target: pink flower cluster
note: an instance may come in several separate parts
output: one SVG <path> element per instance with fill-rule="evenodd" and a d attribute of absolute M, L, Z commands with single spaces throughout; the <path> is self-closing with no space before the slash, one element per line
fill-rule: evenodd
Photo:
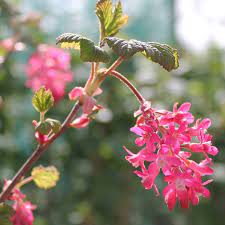
<path fill-rule="evenodd" d="M 157 195 L 159 195 L 158 188 L 154 181 L 161 171 L 164 176 L 164 180 L 167 184 L 163 191 L 165 202 L 170 210 L 174 209 L 177 198 L 182 208 L 188 208 L 190 203 L 196 206 L 199 202 L 199 196 L 210 198 L 210 191 L 204 186 L 213 180 L 203 181 L 202 177 L 206 175 L 210 175 L 214 172 L 210 166 L 213 160 L 208 156 L 218 154 L 218 149 L 211 144 L 212 136 L 206 133 L 211 124 L 210 119 L 197 120 L 194 124 L 194 116 L 189 112 L 191 105 L 189 102 L 182 104 L 178 109 L 178 104 L 174 103 L 173 111 L 157 110 L 152 108 L 149 102 L 145 102 L 135 114 L 138 118 L 135 126 L 130 129 L 138 136 L 135 141 L 136 145 L 142 149 L 136 154 L 124 147 L 128 154 L 125 158 L 136 168 L 141 168 L 133 172 L 140 177 L 144 188 L 149 190 L 153 187 Z M 202 158 L 200 162 L 196 162 L 190 159 L 193 153 L 199 153 Z"/>
<path fill-rule="evenodd" d="M 27 73 L 27 77 L 26 86 L 32 89 L 35 91 L 39 90 L 41 86 L 44 86 L 52 91 L 55 101 L 59 101 L 63 97 L 65 93 L 66 84 L 74 79 L 70 70 L 70 55 L 62 50 L 57 48 L 45 45 L 38 45 L 37 52 L 33 53 L 28 62 L 27 68 L 26 69 Z"/>
<path fill-rule="evenodd" d="M 32 225 L 34 220 L 33 212 L 32 211 L 37 207 L 33 205 L 28 201 L 25 201 L 26 195 L 25 195 L 17 188 L 15 188 L 12 193 L 8 200 L 10 200 L 14 202 L 12 206 L 14 213 L 10 220 L 11 220 L 12 224 L 15 225 Z M 4 187 L 4 189 L 8 186 L 11 181 L 6 181 Z"/>

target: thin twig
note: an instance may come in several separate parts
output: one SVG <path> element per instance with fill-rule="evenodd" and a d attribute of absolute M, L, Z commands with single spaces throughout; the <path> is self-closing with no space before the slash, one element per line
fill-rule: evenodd
<path fill-rule="evenodd" d="M 84 89 L 86 89 L 87 88 L 90 83 L 91 85 L 92 80 L 93 81 L 96 71 L 95 67 L 95 63 L 92 62 L 91 65 L 91 70 L 90 75 L 85 85 Z"/>
<path fill-rule="evenodd" d="M 78 101 L 74 106 L 70 112 L 62 125 L 62 126 L 58 133 L 52 135 L 47 143 L 43 145 L 38 145 L 34 152 L 32 154 L 23 165 L 14 177 L 8 187 L 1 193 L 0 198 L 0 203 L 4 202 L 10 195 L 15 186 L 19 183 L 23 176 L 30 170 L 32 166 L 40 157 L 54 141 L 66 130 L 69 125 L 71 121 L 77 113 L 81 105 Z"/>
<path fill-rule="evenodd" d="M 32 180 L 33 182 L 33 177 L 31 176 L 29 177 L 28 177 L 24 179 L 16 185 L 16 188 L 20 188 L 24 185 L 30 183 Z"/>
<path fill-rule="evenodd" d="M 115 77 L 124 83 L 133 93 L 137 98 L 138 100 L 141 104 L 144 103 L 145 99 L 144 98 L 140 93 L 128 79 L 118 72 L 113 70 L 110 73 L 110 75 Z"/>
<path fill-rule="evenodd" d="M 111 71 L 114 70 L 124 61 L 125 57 L 121 56 L 106 70 L 105 74 L 107 74 L 105 75 L 110 74 Z"/>

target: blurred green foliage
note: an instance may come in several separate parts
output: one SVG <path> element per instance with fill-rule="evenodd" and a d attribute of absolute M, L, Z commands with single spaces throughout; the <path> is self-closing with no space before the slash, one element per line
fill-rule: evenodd
<path fill-rule="evenodd" d="M 133 112 L 139 107 L 134 96 L 121 84 L 111 78 L 103 84 L 104 94 L 98 98 L 100 103 L 108 109 L 104 113 L 100 113 L 87 129 L 75 130 L 71 129 L 54 143 L 46 154 L 40 160 L 38 164 L 56 166 L 62 175 L 58 184 L 54 189 L 47 191 L 37 189 L 34 185 L 27 185 L 25 191 L 32 203 L 39 205 L 35 212 L 36 220 L 35 225 L 71 225 L 75 224 L 88 225 L 110 225 L 114 224 L 119 225 L 193 225 L 197 224 L 212 225 L 224 225 L 225 207 L 225 138 L 225 52 L 213 45 L 206 54 L 196 55 L 192 54 L 176 43 L 174 47 L 180 46 L 181 64 L 179 69 L 173 73 L 169 73 L 141 58 L 136 57 L 131 61 L 127 61 L 118 69 L 124 74 L 140 89 L 144 96 L 152 101 L 154 106 L 162 108 L 171 108 L 174 102 L 181 102 L 188 101 L 192 102 L 192 113 L 201 118 L 208 116 L 214 121 L 211 131 L 215 138 L 215 145 L 221 150 L 216 159 L 214 183 L 209 185 L 212 195 L 211 200 L 204 200 L 197 206 L 184 211 L 177 208 L 172 212 L 168 212 L 162 197 L 156 198 L 153 192 L 144 190 L 138 178 L 132 174 L 132 169 L 124 159 L 125 154 L 122 147 L 123 144 L 134 150 L 134 136 L 129 132 L 129 128 L 134 124 Z M 67 13 L 65 17 L 57 18 L 56 8 L 60 8 L 59 1 L 7 1 L 10 5 L 4 1 L 0 0 L 0 40 L 17 34 L 19 41 L 25 44 L 25 49 L 8 55 L 0 55 L 5 58 L 0 65 L 0 95 L 4 101 L 0 108 L 0 175 L 2 184 L 4 178 L 10 179 L 34 149 L 35 144 L 33 127 L 31 121 L 38 117 L 38 113 L 33 109 L 31 104 L 32 92 L 23 85 L 26 79 L 25 72 L 25 66 L 28 58 L 39 43 L 48 43 L 53 45 L 56 34 L 67 31 L 79 33 L 82 29 L 97 36 L 97 31 L 91 29 L 94 14 L 87 14 L 87 23 L 80 23 L 79 15 Z M 146 26 L 139 22 L 148 17 L 157 22 L 157 18 L 145 11 L 147 1 L 143 1 L 140 15 L 130 16 L 131 26 L 128 26 L 126 36 L 134 35 L 130 38 L 141 38 L 152 41 L 163 41 L 169 43 L 175 43 L 173 28 L 174 23 L 173 1 L 168 1 L 167 6 L 160 1 L 165 14 L 171 18 L 169 26 L 167 16 L 161 18 L 162 25 L 151 23 L 150 31 L 145 34 Z M 91 65 L 81 63 L 78 56 L 74 53 L 72 61 L 75 83 L 68 86 L 68 91 L 74 86 L 83 85 Z M 50 116 L 62 120 L 71 108 L 71 104 L 66 97 L 50 111 Z M 38 10 L 44 17 L 40 19 L 40 24 L 36 14 L 36 20 L 29 20 L 21 24 L 32 8 Z M 94 8 L 94 0 L 88 4 L 84 1 L 88 12 Z M 162 180 L 157 180 L 159 187 L 163 186 Z M 66 12 L 66 8 L 62 8 L 62 14 Z M 78 7 L 77 12 L 82 8 L 82 4 Z M 154 6 L 156 1 L 150 1 Z M 49 25 L 49 31 L 45 30 Z M 74 22 L 68 23 L 69 19 Z M 170 33 L 169 37 L 164 35 Z"/>

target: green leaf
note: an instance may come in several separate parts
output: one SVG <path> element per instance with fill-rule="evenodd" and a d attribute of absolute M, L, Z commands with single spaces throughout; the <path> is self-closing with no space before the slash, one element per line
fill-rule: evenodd
<path fill-rule="evenodd" d="M 68 48 L 73 49 L 80 50 L 80 57 L 82 61 L 87 62 L 99 62 L 108 63 L 110 60 L 110 58 L 107 52 L 101 48 L 95 45 L 93 41 L 80 35 L 75 34 L 71 33 L 67 33 L 60 35 L 56 40 L 56 44 L 61 44 L 59 45 L 63 48 Z"/>
<path fill-rule="evenodd" d="M 164 68 L 168 71 L 170 71 L 179 67 L 179 58 L 178 51 L 168 45 L 154 42 L 147 42 L 147 46 L 143 52 L 142 53 L 145 57 L 153 61 L 154 62 L 159 63 Z"/>
<path fill-rule="evenodd" d="M 58 132 L 61 128 L 61 122 L 60 121 L 49 118 L 47 119 L 46 120 L 46 121 L 50 126 L 54 134 L 55 133 L 56 134 L 57 132 L 58 134 Z"/>
<path fill-rule="evenodd" d="M 112 0 L 99 0 L 96 5 L 96 14 L 98 17 L 100 21 L 101 26 L 100 30 L 102 39 L 104 39 L 106 37 L 112 36 L 116 35 L 119 31 L 128 21 L 128 16 L 123 14 L 121 1 L 118 1 L 113 9 Z"/>
<path fill-rule="evenodd" d="M 43 121 L 45 122 L 39 122 L 35 128 L 35 130 L 39 132 L 44 135 L 50 134 L 49 133 L 51 130 L 52 129 L 51 124 L 47 123 L 49 122 Z"/>
<path fill-rule="evenodd" d="M 31 175 L 36 185 L 40 188 L 45 189 L 49 189 L 55 186 L 56 186 L 56 184 L 59 179 L 60 174 L 59 173 L 57 169 L 53 166 L 46 167 L 40 166 L 33 168 Z"/>
<path fill-rule="evenodd" d="M 11 225 L 12 223 L 10 221 L 11 216 L 13 215 L 13 211 L 11 207 L 7 205 L 3 204 L 0 204 L 0 224 L 3 225 Z"/>
<path fill-rule="evenodd" d="M 165 69 L 170 72 L 172 69 L 176 69 L 179 67 L 178 54 L 177 50 L 165 44 L 163 44 L 152 42 L 143 42 L 135 40 L 126 40 L 114 37 L 106 37 L 105 40 L 109 47 L 113 49 L 119 56 L 123 56 L 127 58 L 131 57 L 132 56 L 137 53 L 141 53 L 147 58 L 154 62 L 158 63 L 159 64 Z"/>
<path fill-rule="evenodd" d="M 54 99 L 51 91 L 50 90 L 46 90 L 45 87 L 41 87 L 34 95 L 32 99 L 32 103 L 35 109 L 39 112 L 46 112 L 52 107 L 54 103 Z"/>

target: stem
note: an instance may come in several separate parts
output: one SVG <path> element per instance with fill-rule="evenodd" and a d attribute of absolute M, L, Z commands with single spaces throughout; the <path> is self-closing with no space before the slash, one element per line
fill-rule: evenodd
<path fill-rule="evenodd" d="M 4 202 L 10 195 L 15 186 L 20 182 L 22 177 L 29 171 L 32 166 L 40 157 L 47 149 L 49 145 L 53 142 L 66 130 L 73 118 L 75 116 L 79 109 L 81 105 L 78 101 L 73 107 L 72 109 L 63 123 L 61 128 L 58 133 L 55 134 L 51 136 L 49 140 L 46 144 L 42 145 L 39 144 L 35 150 L 32 154 L 23 165 L 19 170 L 12 180 L 12 181 L 8 187 L 1 193 L 0 198 L 0 203 Z"/>
<path fill-rule="evenodd" d="M 45 121 L 45 112 L 40 112 L 40 121 L 43 122 Z"/>
<path fill-rule="evenodd" d="M 98 74 L 99 70 L 98 71 L 99 63 L 95 63 L 94 65 L 92 62 L 92 67 L 91 74 L 88 80 L 85 85 L 85 92 L 90 96 L 94 95 L 93 94 L 105 79 L 110 72 L 115 69 L 122 63 L 125 58 L 122 56 L 118 58 L 108 69 L 104 69 L 104 72 L 100 73 L 100 75 Z"/>
<path fill-rule="evenodd" d="M 24 185 L 32 181 L 33 179 L 33 177 L 31 176 L 29 177 L 24 179 L 19 183 L 15 186 L 18 188 L 20 188 Z"/>
<path fill-rule="evenodd" d="M 120 56 L 110 67 L 106 70 L 105 75 L 110 74 L 112 70 L 114 70 L 124 61 L 125 57 L 124 56 Z"/>
<path fill-rule="evenodd" d="M 110 72 L 110 76 L 111 75 L 115 77 L 124 83 L 133 93 L 141 104 L 143 104 L 145 100 L 143 96 L 140 93 L 128 79 L 118 72 L 113 70 Z"/>
<path fill-rule="evenodd" d="M 91 83 L 93 81 L 96 70 L 95 69 L 95 63 L 91 63 L 91 70 L 90 75 L 85 85 L 84 89 L 86 89 Z"/>
<path fill-rule="evenodd" d="M 96 63 L 95 64 L 95 73 L 97 73 L 99 66 L 100 63 L 98 62 Z"/>

